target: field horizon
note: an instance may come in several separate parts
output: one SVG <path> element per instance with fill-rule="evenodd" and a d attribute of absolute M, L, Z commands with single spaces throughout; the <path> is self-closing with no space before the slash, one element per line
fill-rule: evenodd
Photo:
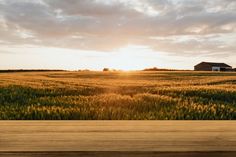
<path fill-rule="evenodd" d="M 44 68 L 42 69 L 38 68 L 26 69 L 22 68 L 10 69 L 0 69 L 0 73 L 13 72 L 51 72 L 56 71 L 56 72 L 60 71 L 69 72 L 85 72 L 83 71 L 92 72 L 100 72 L 104 71 L 117 72 L 130 72 L 147 71 L 195 71 L 192 69 L 172 69 L 164 68 L 150 67 L 142 69 L 128 70 L 121 69 L 107 68 L 106 67 L 102 69 L 96 69 L 98 70 L 86 68 L 84 69 L 56 69 Z M 108 70 L 105 70 L 106 69 Z"/>

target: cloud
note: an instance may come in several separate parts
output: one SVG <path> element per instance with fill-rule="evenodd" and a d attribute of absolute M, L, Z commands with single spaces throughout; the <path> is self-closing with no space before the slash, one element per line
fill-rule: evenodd
<path fill-rule="evenodd" d="M 163 51 L 170 54 L 181 55 L 198 55 L 204 53 L 220 55 L 225 54 L 229 55 L 235 53 L 236 27 L 236 1 L 232 0 L 152 0 L 56 0 L 41 0 L 37 1 L 23 0 L 0 0 L 0 40 L 14 45 L 21 44 L 28 44 L 77 49 L 103 51 L 112 51 L 128 45 L 142 45 L 147 46 L 156 51 Z M 234 35 L 233 42 L 228 43 L 228 37 Z"/>

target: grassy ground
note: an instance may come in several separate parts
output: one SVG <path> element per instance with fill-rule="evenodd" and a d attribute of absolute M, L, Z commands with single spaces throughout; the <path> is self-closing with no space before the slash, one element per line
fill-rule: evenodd
<path fill-rule="evenodd" d="M 217 119 L 236 119 L 236 73 L 200 72 L 20 72 L 18 73 L 0 73 L 0 119 L 27 119 L 48 120 L 55 119 L 88 120 L 161 120 L 165 119 L 178 120 L 185 120 L 206 119 L 210 120 Z"/>

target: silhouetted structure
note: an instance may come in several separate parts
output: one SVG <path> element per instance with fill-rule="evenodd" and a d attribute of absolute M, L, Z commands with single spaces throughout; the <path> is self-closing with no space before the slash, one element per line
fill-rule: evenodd
<path fill-rule="evenodd" d="M 195 66 L 194 65 L 194 70 L 197 71 L 233 71 L 232 66 L 230 66 L 224 63 L 220 63 L 208 62 L 202 62 L 200 63 Z"/>

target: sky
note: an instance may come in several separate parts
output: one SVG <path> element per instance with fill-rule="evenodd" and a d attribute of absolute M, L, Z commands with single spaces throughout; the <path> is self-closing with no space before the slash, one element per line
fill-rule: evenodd
<path fill-rule="evenodd" d="M 109 68 L 125 70 L 138 70 L 146 68 L 154 67 L 174 69 L 193 69 L 193 66 L 202 61 L 221 62 L 225 62 L 236 68 L 236 0 L 0 0 L 0 69 L 63 69 L 70 70 L 85 69 L 100 70 L 105 67 Z"/>

